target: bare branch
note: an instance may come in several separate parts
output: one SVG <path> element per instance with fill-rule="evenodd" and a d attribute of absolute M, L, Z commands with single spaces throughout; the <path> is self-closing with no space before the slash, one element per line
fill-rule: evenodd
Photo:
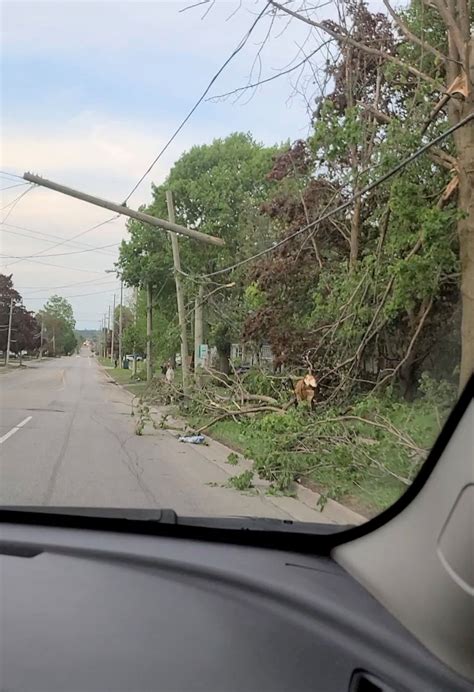
<path fill-rule="evenodd" d="M 388 0 L 382 0 L 389 13 L 397 25 L 403 33 L 409 40 L 418 45 L 424 50 L 429 52 L 445 63 L 449 58 L 440 51 L 434 47 L 420 39 L 419 37 L 412 33 L 408 26 L 403 21 L 400 16 L 393 8 Z"/>
<path fill-rule="evenodd" d="M 464 43 L 460 29 L 455 19 L 447 6 L 444 2 L 444 0 L 430 0 L 430 6 L 436 8 L 444 22 L 448 33 L 452 39 L 458 53 L 461 59 L 463 58 L 465 51 Z"/>
<path fill-rule="evenodd" d="M 232 11 L 232 12 L 226 19 L 226 21 L 228 21 L 241 9 L 242 5 L 242 0 L 239 0 L 239 3 L 236 9 Z"/>
<path fill-rule="evenodd" d="M 188 10 L 202 5 L 207 4 L 211 1 L 209 0 L 201 0 L 201 1 L 185 7 L 179 10 L 179 13 L 182 13 Z"/>
<path fill-rule="evenodd" d="M 201 18 L 201 20 L 204 20 L 214 6 L 216 0 L 211 0 L 209 6 L 204 13 Z"/>
<path fill-rule="evenodd" d="M 433 298 L 430 299 L 420 319 L 416 329 L 409 344 L 406 354 L 393 371 L 387 375 L 381 380 L 377 383 L 376 388 L 380 387 L 387 381 L 395 376 L 404 364 L 408 359 L 410 355 L 414 345 L 420 333 L 424 323 L 432 307 L 433 303 Z"/>
<path fill-rule="evenodd" d="M 441 149 L 434 146 L 427 152 L 427 156 L 436 163 L 442 166 L 448 170 L 451 170 L 457 167 L 457 159 Z M 369 104 L 365 104 L 361 101 L 357 101 L 357 104 L 373 115 L 380 123 L 389 124 L 393 121 L 392 117 L 378 110 L 373 106 Z"/>
<path fill-rule="evenodd" d="M 338 41 L 343 41 L 356 48 L 369 54 L 378 56 L 397 65 L 413 75 L 430 83 L 435 89 L 439 89 L 439 83 L 434 79 L 428 75 L 387 52 L 376 48 L 371 47 L 357 41 L 343 32 L 336 31 L 328 26 L 323 22 L 319 22 L 308 18 L 282 5 L 274 0 L 268 0 L 269 4 L 303 22 L 322 30 L 333 38 Z"/>
<path fill-rule="evenodd" d="M 212 101 L 228 97 L 235 94 L 254 88 L 272 81 L 292 72 L 298 69 L 319 51 L 323 47 L 329 42 L 325 42 L 308 56 L 306 56 L 298 63 L 290 68 L 282 71 L 275 75 L 247 85 L 242 87 L 237 88 L 228 92 L 210 97 L 205 100 Z"/>

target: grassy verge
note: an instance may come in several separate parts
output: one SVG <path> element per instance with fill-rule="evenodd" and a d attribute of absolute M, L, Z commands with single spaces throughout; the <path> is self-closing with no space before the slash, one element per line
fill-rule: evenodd
<path fill-rule="evenodd" d="M 313 414 L 306 410 L 289 411 L 284 414 L 272 413 L 265 415 L 219 421 L 206 431 L 207 434 L 254 461 L 254 472 L 270 481 L 276 492 L 291 492 L 295 480 L 320 493 L 322 506 L 328 498 L 335 499 L 365 516 L 373 516 L 394 503 L 405 491 L 417 473 L 436 438 L 453 402 L 453 392 L 442 388 L 437 391 L 432 388 L 413 402 L 398 401 L 387 395 L 381 397 L 367 396 L 343 408 L 322 408 Z M 190 422 L 196 429 L 210 420 L 203 414 L 191 416 Z"/>
<path fill-rule="evenodd" d="M 124 386 L 129 391 L 134 394 L 139 395 L 143 393 L 146 387 L 146 382 L 141 381 L 133 378 L 133 369 L 116 368 L 110 365 L 110 358 L 98 357 L 98 362 L 107 369 L 107 374 L 119 384 Z"/>

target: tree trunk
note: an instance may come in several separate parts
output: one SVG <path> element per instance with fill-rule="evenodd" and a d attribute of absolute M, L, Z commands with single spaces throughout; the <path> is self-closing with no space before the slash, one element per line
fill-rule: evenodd
<path fill-rule="evenodd" d="M 461 392 L 474 370 L 474 119 L 455 132 L 455 140 L 458 157 L 459 179 L 458 207 L 462 214 L 458 222 L 458 230 L 460 249 L 462 318 L 461 329 L 461 358 L 459 387 Z M 468 92 L 465 99 L 452 104 L 449 110 L 450 120 L 456 122 L 474 113 L 474 37 L 466 42 L 466 58 L 465 63 L 468 69 Z"/>
<path fill-rule="evenodd" d="M 458 228 L 460 248 L 462 319 L 461 330 L 461 360 L 459 388 L 463 389 L 474 369 L 474 120 L 458 131 L 457 141 L 459 156 L 459 208 L 464 212 L 458 223 Z M 474 99 L 471 93 L 470 103 L 465 103 L 474 113 Z M 468 112 L 467 108 L 462 108 L 466 116 Z"/>
<path fill-rule="evenodd" d="M 354 203 L 354 210 L 351 219 L 350 251 L 350 267 L 351 271 L 355 269 L 357 263 L 359 252 L 360 221 L 361 203 L 361 199 L 359 196 Z"/>
<path fill-rule="evenodd" d="M 230 355 L 230 347 L 229 350 L 223 351 L 218 349 L 217 353 L 218 359 L 217 367 L 218 371 L 224 374 L 230 374 L 230 361 L 229 363 Z"/>
<path fill-rule="evenodd" d="M 152 286 L 149 282 L 146 289 L 147 295 L 146 318 L 147 316 L 146 328 L 147 332 L 146 337 L 146 377 L 148 382 L 151 381 L 153 374 L 152 351 L 152 326 L 153 304 Z"/>

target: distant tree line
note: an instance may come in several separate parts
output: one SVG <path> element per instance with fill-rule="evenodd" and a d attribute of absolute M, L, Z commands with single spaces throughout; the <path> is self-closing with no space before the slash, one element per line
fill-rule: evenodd
<path fill-rule="evenodd" d="M 77 338 L 75 332 L 75 323 L 72 307 L 66 299 L 56 295 L 52 296 L 36 315 L 24 307 L 22 296 L 14 287 L 12 275 L 0 274 L 0 350 L 6 355 L 9 323 L 11 313 L 11 327 L 10 350 L 12 354 L 21 355 L 26 352 L 30 355 L 37 355 L 41 353 L 51 356 L 72 354 L 77 346 Z"/>

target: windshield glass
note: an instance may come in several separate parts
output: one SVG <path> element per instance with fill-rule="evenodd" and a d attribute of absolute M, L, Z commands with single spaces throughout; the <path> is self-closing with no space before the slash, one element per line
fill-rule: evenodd
<path fill-rule="evenodd" d="M 474 161 L 473 85 L 468 52 L 470 2 L 459 0 L 454 15 L 447 19 L 443 3 L 408 0 L 403 8 L 386 0 L 284 3 L 260 1 L 197 2 L 19 1 L 2 1 L 2 113 L 0 327 L 1 432 L 0 503 L 4 505 L 171 509 L 181 516 L 272 518 L 339 525 L 360 524 L 393 504 L 412 483 L 472 370 L 474 329 Z"/>

